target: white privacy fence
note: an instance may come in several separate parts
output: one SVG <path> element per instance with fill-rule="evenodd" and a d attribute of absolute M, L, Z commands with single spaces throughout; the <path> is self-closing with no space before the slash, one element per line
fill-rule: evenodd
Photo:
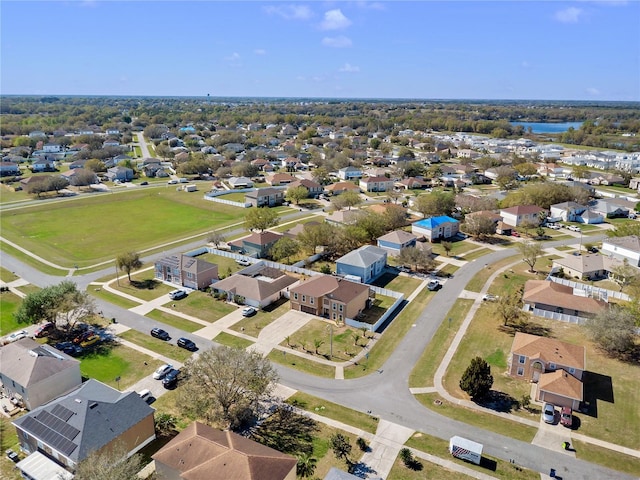
<path fill-rule="evenodd" d="M 548 280 L 580 290 L 584 291 L 586 296 L 597 298 L 608 302 L 609 297 L 626 301 L 630 301 L 629 295 L 618 291 L 618 292 L 594 286 L 580 283 L 566 279 L 560 278 L 553 276 L 549 276 Z"/>

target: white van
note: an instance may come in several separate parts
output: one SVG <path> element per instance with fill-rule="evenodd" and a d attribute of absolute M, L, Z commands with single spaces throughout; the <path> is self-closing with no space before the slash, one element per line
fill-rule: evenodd
<path fill-rule="evenodd" d="M 149 389 L 145 389 L 138 393 L 141 399 L 145 401 L 147 401 L 152 395 L 150 390 Z"/>

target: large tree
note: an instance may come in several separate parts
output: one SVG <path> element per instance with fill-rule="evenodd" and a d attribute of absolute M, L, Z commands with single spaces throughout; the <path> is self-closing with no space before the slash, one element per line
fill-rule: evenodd
<path fill-rule="evenodd" d="M 338 227 L 323 222 L 319 224 L 305 224 L 303 231 L 298 234 L 297 239 L 301 246 L 312 255 L 316 253 L 318 247 L 322 246 L 326 246 L 330 244 L 332 240 L 337 234 L 336 232 Z"/>
<path fill-rule="evenodd" d="M 475 357 L 467 368 L 463 374 L 459 384 L 461 389 L 470 395 L 471 398 L 475 400 L 480 400 L 488 394 L 493 384 L 493 378 L 490 367 L 486 361 L 480 357 Z"/>
<path fill-rule="evenodd" d="M 117 268 L 123 271 L 127 274 L 129 282 L 131 283 L 131 272 L 137 269 L 141 268 L 142 264 L 138 253 L 134 251 L 130 251 L 121 254 L 116 257 L 116 264 Z"/>
<path fill-rule="evenodd" d="M 488 236 L 495 234 L 496 230 L 496 223 L 491 216 L 480 213 L 472 215 L 467 215 L 464 222 L 461 227 L 462 230 L 472 236 L 481 240 Z"/>
<path fill-rule="evenodd" d="M 260 443 L 275 449 L 281 452 L 294 455 L 309 454 L 313 453 L 313 441 L 315 434 L 319 428 L 317 422 L 313 419 L 296 412 L 293 407 L 285 403 L 277 405 L 268 418 L 261 422 L 251 430 L 251 438 Z"/>
<path fill-rule="evenodd" d="M 256 418 L 264 401 L 268 400 L 278 379 L 276 372 L 269 361 L 257 352 L 227 347 L 219 347 L 204 351 L 196 358 L 189 359 L 184 367 L 186 381 L 179 391 L 186 414 L 235 430 L 239 429 Z"/>
<path fill-rule="evenodd" d="M 623 356 L 631 351 L 635 345 L 637 323 L 637 319 L 632 310 L 612 306 L 594 317 L 588 318 L 584 325 L 593 341 L 604 351 L 613 356 Z"/>
<path fill-rule="evenodd" d="M 301 200 L 306 199 L 309 195 L 309 191 L 306 187 L 302 186 L 298 186 L 287 189 L 286 194 L 286 200 L 295 204 L 299 204 Z"/>
<path fill-rule="evenodd" d="M 445 192 L 435 191 L 433 193 L 422 195 L 416 198 L 413 206 L 413 210 L 417 211 L 425 217 L 445 215 L 450 215 L 454 209 L 455 203 L 455 198 L 454 194 Z"/>
<path fill-rule="evenodd" d="M 297 254 L 300 250 L 300 244 L 295 240 L 285 236 L 276 241 L 275 243 L 271 248 L 270 255 L 274 260 L 279 261 L 285 258 L 288 264 L 289 258 Z"/>
<path fill-rule="evenodd" d="M 95 306 L 91 297 L 85 292 L 79 291 L 76 284 L 67 279 L 59 284 L 47 287 L 27 295 L 14 315 L 17 322 L 21 323 L 34 324 L 44 321 L 51 322 L 55 325 L 56 329 L 70 330 L 78 322 L 92 317 L 95 313 Z"/>
<path fill-rule="evenodd" d="M 621 292 L 625 287 L 632 286 L 640 286 L 640 274 L 637 268 L 630 266 L 627 259 L 625 259 L 622 265 L 618 265 L 611 268 L 610 277 L 614 281 L 619 285 Z"/>
<path fill-rule="evenodd" d="M 523 257 L 523 261 L 530 267 L 528 272 L 532 273 L 535 272 L 534 267 L 538 259 L 543 253 L 543 249 L 539 243 L 531 242 L 522 242 L 517 244 L 517 247 Z"/>
<path fill-rule="evenodd" d="M 354 191 L 347 191 L 339 195 L 335 196 L 331 199 L 331 203 L 336 210 L 341 210 L 345 208 L 352 209 L 350 208 L 358 205 L 363 202 L 360 194 Z"/>
<path fill-rule="evenodd" d="M 78 463 L 74 478 L 77 480 L 129 480 L 137 478 L 137 474 L 143 467 L 141 454 L 135 454 L 129 457 L 126 446 L 121 442 L 116 444 L 112 447 L 90 453 L 84 460 Z"/>
<path fill-rule="evenodd" d="M 256 230 L 260 232 L 275 226 L 279 223 L 279 218 L 276 211 L 267 207 L 263 207 L 259 208 L 250 209 L 248 213 L 245 216 L 245 225 L 248 230 Z"/>
<path fill-rule="evenodd" d="M 335 456 L 339 459 L 343 459 L 346 463 L 350 464 L 351 462 L 349 456 L 352 450 L 352 445 L 351 445 L 348 437 L 338 432 L 339 433 L 332 434 L 330 438 L 330 445 L 333 451 Z"/>
<path fill-rule="evenodd" d="M 409 247 L 401 250 L 400 254 L 398 257 L 398 262 L 403 265 L 408 265 L 413 266 L 415 270 L 422 269 L 427 271 L 433 269 L 435 265 L 435 261 L 429 252 L 417 247 Z"/>

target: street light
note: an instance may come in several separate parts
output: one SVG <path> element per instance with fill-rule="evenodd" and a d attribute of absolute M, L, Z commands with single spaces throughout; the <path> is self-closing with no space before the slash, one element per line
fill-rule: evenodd
<path fill-rule="evenodd" d="M 330 359 L 331 359 L 333 355 L 332 352 L 333 332 L 332 326 L 330 323 L 327 327 L 329 331 L 330 335 Z"/>

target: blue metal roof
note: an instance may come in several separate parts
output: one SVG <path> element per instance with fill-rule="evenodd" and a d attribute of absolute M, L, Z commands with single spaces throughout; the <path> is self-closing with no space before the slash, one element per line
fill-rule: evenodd
<path fill-rule="evenodd" d="M 436 217 L 432 217 L 424 219 L 414 223 L 416 226 L 424 228 L 432 229 L 437 227 L 445 223 L 459 223 L 458 220 L 448 216 L 440 216 Z"/>

